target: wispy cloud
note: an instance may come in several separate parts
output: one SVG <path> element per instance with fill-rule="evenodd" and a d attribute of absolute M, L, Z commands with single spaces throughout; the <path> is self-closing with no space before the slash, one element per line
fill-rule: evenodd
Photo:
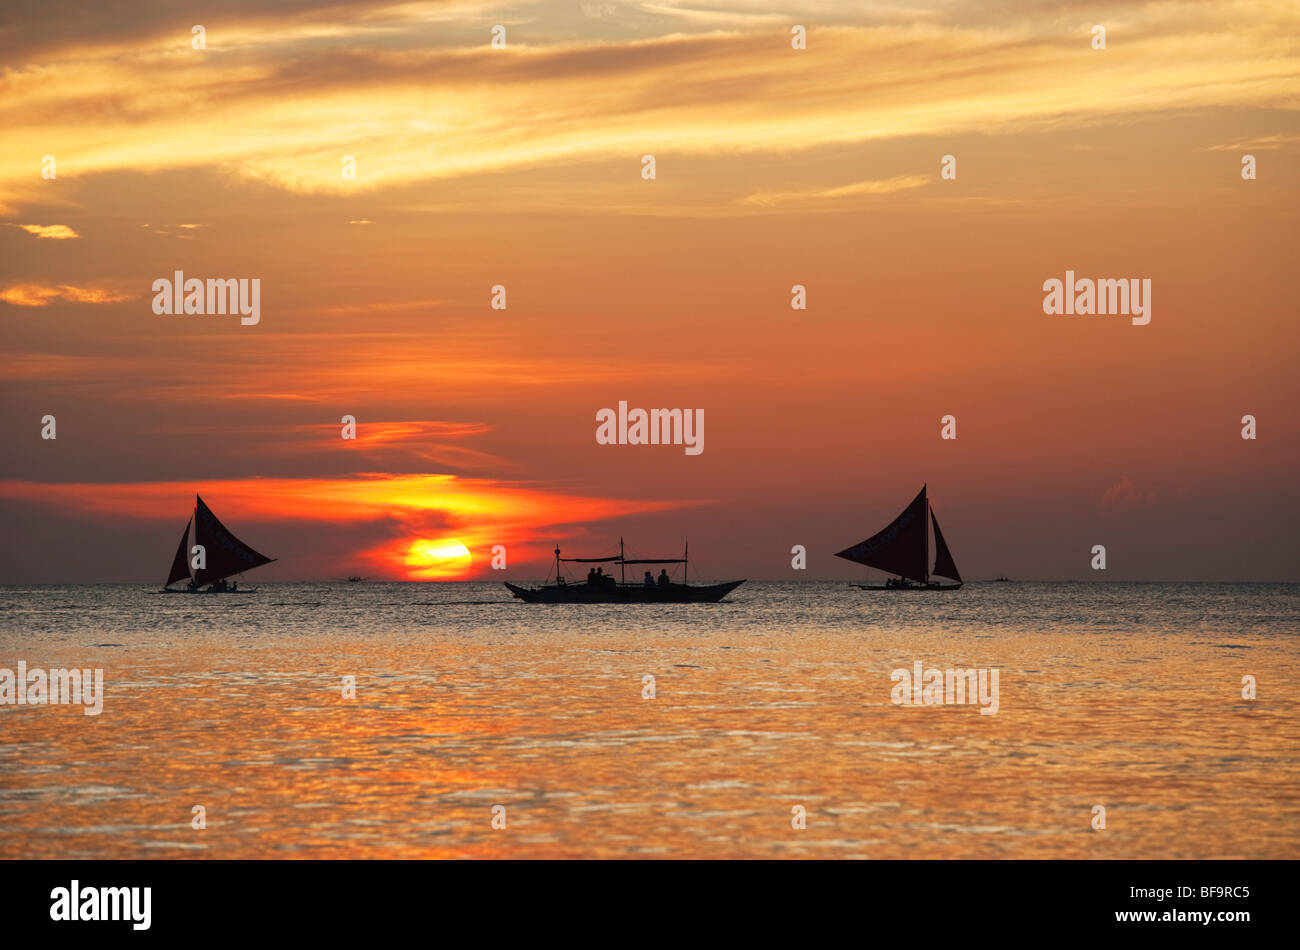
<path fill-rule="evenodd" d="M 773 207 L 794 205 L 801 206 L 828 200 L 836 201 L 846 211 L 852 206 L 843 199 L 879 196 L 920 188 L 932 182 L 934 176 L 912 175 L 876 180 L 866 180 L 842 186 L 781 192 L 757 191 L 743 198 L 740 203 L 761 207 Z"/>
<path fill-rule="evenodd" d="M 19 224 L 18 227 L 42 239 L 51 239 L 58 240 L 75 239 L 80 237 L 79 233 L 67 225 L 49 225 Z"/>
<path fill-rule="evenodd" d="M 504 458 L 461 444 L 464 440 L 492 432 L 493 426 L 483 423 L 428 420 L 387 421 L 362 419 L 356 421 L 354 438 L 341 440 L 341 424 L 308 424 L 276 428 L 263 434 L 274 435 L 266 450 L 276 454 L 305 454 L 341 446 L 365 456 L 367 464 L 388 465 L 397 459 L 412 459 L 460 470 L 474 468 L 498 472 L 518 466 Z"/>
<path fill-rule="evenodd" d="M 45 307 L 58 300 L 76 303 L 103 304 L 120 302 L 131 299 L 131 295 L 102 287 L 88 286 L 77 286 L 69 284 L 50 285 L 35 283 L 15 283 L 0 289 L 0 300 L 13 306 L 28 307 Z"/>
<path fill-rule="evenodd" d="M 1218 144 L 1204 147 L 1205 151 L 1237 151 L 1244 152 L 1282 149 L 1300 142 L 1300 134 L 1270 134 L 1251 140 L 1240 140 L 1229 143 Z"/>
<path fill-rule="evenodd" d="M 1033 8 L 1029 17 L 987 15 L 984 24 L 930 22 L 918 13 L 911 23 L 820 27 L 808 51 L 791 51 L 785 24 L 767 25 L 758 6 L 736 4 L 718 12 L 735 31 L 664 35 L 630 40 L 581 38 L 491 50 L 481 29 L 460 47 L 373 45 L 374 16 L 340 11 L 330 24 L 321 10 L 284 31 L 227 23 L 222 34 L 248 40 L 239 55 L 167 47 L 142 49 L 134 38 L 0 76 L 0 124 L 8 130 L 0 159 L 0 205 L 19 205 L 33 198 L 31 154 L 76 155 L 76 174 L 206 167 L 296 193 L 345 195 L 490 172 L 622 156 L 632 162 L 645 152 L 715 156 L 760 152 L 775 155 L 830 145 L 970 132 L 993 134 L 1127 121 L 1150 112 L 1221 107 L 1291 107 L 1300 91 L 1300 53 L 1291 39 L 1300 27 L 1300 8 L 1261 0 L 1245 0 L 1230 7 L 1180 1 L 1126 9 L 1122 42 L 1100 54 L 1089 47 L 1087 31 Z M 292 38 L 294 29 L 327 28 L 335 42 L 328 56 Z M 664 22 L 713 12 L 688 6 L 661 5 Z M 357 178 L 344 180 L 339 171 L 341 154 L 356 156 Z M 425 5 L 402 14 L 423 22 L 447 11 Z"/>
<path fill-rule="evenodd" d="M 1104 492 L 1099 502 L 1099 508 L 1104 511 L 1124 512 L 1143 507 L 1153 502 L 1156 496 L 1153 491 L 1138 488 L 1126 474 Z"/>

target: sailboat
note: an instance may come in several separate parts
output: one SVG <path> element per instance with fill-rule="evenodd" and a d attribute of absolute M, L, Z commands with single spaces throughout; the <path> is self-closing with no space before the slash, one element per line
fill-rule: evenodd
<path fill-rule="evenodd" d="M 742 580 L 713 585 L 692 586 L 686 583 L 689 559 L 688 544 L 682 559 L 629 559 L 625 557 L 623 539 L 620 537 L 620 554 L 604 557 L 562 558 L 560 548 L 554 549 L 556 584 L 526 589 L 505 581 L 506 586 L 515 597 L 529 603 L 650 603 L 717 602 L 746 581 Z M 630 584 L 626 580 L 626 565 L 664 565 L 684 564 L 682 584 L 658 582 L 651 586 L 643 582 Z M 610 563 L 620 565 L 620 580 L 616 581 L 611 574 L 589 575 L 585 583 L 569 583 L 562 571 L 564 563 L 603 564 Z"/>
<path fill-rule="evenodd" d="M 195 510 L 181 537 L 163 591 L 167 593 L 251 593 L 251 589 L 238 590 L 237 583 L 227 586 L 226 578 L 274 561 L 256 551 L 238 539 L 219 521 L 200 496 L 196 495 Z M 191 566 L 196 553 L 195 546 L 203 549 L 203 566 L 196 569 Z M 183 580 L 189 580 L 187 586 L 178 589 L 169 586 Z"/>
<path fill-rule="evenodd" d="M 921 491 L 900 515 L 880 532 L 834 555 L 893 575 L 883 586 L 857 585 L 863 589 L 878 590 L 951 591 L 961 588 L 963 582 L 944 539 L 923 485 Z M 929 557 L 929 533 L 932 525 L 935 545 L 935 563 L 931 571 Z M 940 577 L 953 580 L 956 584 L 940 584 L 931 577 Z"/>

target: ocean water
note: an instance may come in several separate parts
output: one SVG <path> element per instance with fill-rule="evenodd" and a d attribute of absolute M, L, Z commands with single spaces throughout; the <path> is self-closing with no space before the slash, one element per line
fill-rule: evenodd
<path fill-rule="evenodd" d="M 499 584 L 268 584 L 249 596 L 167 596 L 139 586 L 0 587 L 0 668 L 103 668 L 103 713 L 89 717 L 77 706 L 0 706 L 0 857 L 338 857 L 1213 858 L 1300 857 L 1300 584 L 977 584 L 948 595 L 866 592 L 844 583 L 747 583 L 719 605 L 543 606 L 514 602 Z M 983 716 L 978 705 L 895 706 L 891 670 L 926 667 L 998 669 L 998 712 Z M 1242 698 L 1244 676 L 1257 680 L 1256 698 Z M 191 827 L 195 805 L 205 808 L 206 829 Z M 343 698 L 343 677 L 355 676 L 356 698 Z M 504 828 L 493 828 L 493 806 L 504 806 Z M 1105 808 L 1105 829 L 1092 828 L 1097 805 Z M 654 676 L 654 699 L 643 698 L 645 676 Z M 805 828 L 791 827 L 796 806 L 803 808 Z"/>

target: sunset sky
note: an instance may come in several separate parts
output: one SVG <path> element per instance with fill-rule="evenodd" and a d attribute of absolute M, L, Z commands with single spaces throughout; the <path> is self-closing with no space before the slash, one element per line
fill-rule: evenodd
<path fill-rule="evenodd" d="M 1297 245 L 1300 204 L 1300 6 L 1292 0 L 1134 3 L 971 0 L 620 2 L 285 2 L 76 4 L 47 1 L 0 12 L 0 527 L 0 583 L 162 582 L 197 491 L 241 539 L 278 560 L 256 578 L 501 579 L 489 566 L 493 544 L 507 545 L 510 578 L 543 576 L 555 542 L 576 556 L 616 550 L 620 534 L 640 556 L 674 556 L 689 537 L 693 575 L 716 578 L 860 578 L 864 570 L 831 555 L 886 525 L 926 483 L 957 563 L 967 578 L 1299 580 Z M 1151 279 L 1153 320 L 1043 314 L 1043 282 L 1069 269 L 1084 277 Z M 152 283 L 180 269 L 188 277 L 261 279 L 261 323 L 243 327 L 237 316 L 154 314 Z M 597 445 L 595 413 L 618 405 L 704 409 L 706 447 Z M 1090 570 L 1092 545 L 1107 546 L 1108 571 Z M 794 544 L 807 546 L 808 571 L 790 570 Z M 939 438 L 943 415 L 957 416 L 957 440 Z M 342 415 L 356 416 L 358 439 L 340 439 Z M 807 287 L 807 310 L 791 309 L 792 285 Z M 1258 439 L 1242 440 L 1242 415 L 1257 417 Z M 792 26 L 807 27 L 807 50 L 791 49 Z M 940 179 L 942 156 L 956 156 L 957 179 Z M 1256 156 L 1258 180 L 1242 180 L 1244 154 Z M 43 415 L 57 417 L 57 439 L 41 439 Z M 507 310 L 490 307 L 496 284 L 506 286 Z M 656 179 L 642 178 L 642 155 L 655 156 Z M 491 48 L 493 26 L 505 26 L 506 48 Z M 1093 49 L 1093 26 L 1106 27 L 1106 49 Z"/>

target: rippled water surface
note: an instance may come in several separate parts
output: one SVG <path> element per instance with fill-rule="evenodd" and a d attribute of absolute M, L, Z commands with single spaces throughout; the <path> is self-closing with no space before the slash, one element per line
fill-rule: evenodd
<path fill-rule="evenodd" d="M 1300 857 L 1299 585 L 973 584 L 950 595 L 879 593 L 833 583 L 748 583 L 721 605 L 534 606 L 512 601 L 498 584 L 266 584 L 253 596 L 169 596 L 132 586 L 0 588 L 0 667 L 102 667 L 107 695 L 99 717 L 68 706 L 0 706 L 0 857 L 1184 857 Z M 999 668 L 999 712 L 981 716 L 977 706 L 902 707 L 891 704 L 891 670 L 927 666 Z M 1106 807 L 1106 830 L 1092 830 L 1094 804 Z M 194 805 L 206 808 L 207 829 L 190 827 Z M 356 676 L 356 699 L 342 698 L 342 677 Z M 1258 680 L 1257 699 L 1242 699 L 1245 675 Z M 796 804 L 806 808 L 806 829 L 790 827 Z M 494 805 L 505 805 L 506 829 L 492 828 Z M 655 699 L 642 699 L 645 675 L 654 676 Z"/>

